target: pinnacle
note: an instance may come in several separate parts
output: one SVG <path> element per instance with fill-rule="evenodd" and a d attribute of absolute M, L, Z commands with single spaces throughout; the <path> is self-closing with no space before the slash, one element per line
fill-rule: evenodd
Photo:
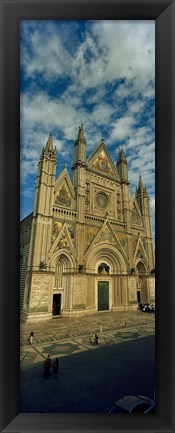
<path fill-rule="evenodd" d="M 76 143 L 79 142 L 85 142 L 86 144 L 86 140 L 84 135 L 83 124 L 80 126 L 79 125 L 79 129 L 77 138 Z"/>
<path fill-rule="evenodd" d="M 141 175 L 139 175 L 139 178 L 138 189 L 143 189 L 143 183 Z"/>
<path fill-rule="evenodd" d="M 46 145 L 45 150 L 52 151 L 53 151 L 53 143 L 52 134 L 50 133 L 48 140 Z"/>
<path fill-rule="evenodd" d="M 118 163 L 121 162 L 125 162 L 126 164 L 126 159 L 123 148 L 119 148 L 118 159 Z"/>

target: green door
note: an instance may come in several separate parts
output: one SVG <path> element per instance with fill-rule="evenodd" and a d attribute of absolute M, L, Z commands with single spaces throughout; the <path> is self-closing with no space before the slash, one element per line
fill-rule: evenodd
<path fill-rule="evenodd" d="M 109 310 L 109 282 L 107 281 L 99 281 L 98 284 L 98 311 L 102 311 Z"/>

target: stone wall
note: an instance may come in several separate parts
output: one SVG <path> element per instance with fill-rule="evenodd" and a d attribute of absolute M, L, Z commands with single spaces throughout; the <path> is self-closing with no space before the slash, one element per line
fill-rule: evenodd
<path fill-rule="evenodd" d="M 31 214 L 23 220 L 20 224 L 20 313 L 22 312 L 24 304 L 25 290 L 26 279 L 28 262 L 30 243 L 31 236 L 32 218 L 33 214 Z"/>
<path fill-rule="evenodd" d="M 42 271 L 38 272 L 34 272 L 32 276 L 31 289 L 30 302 L 29 307 L 29 311 L 30 313 L 39 312 L 44 312 L 51 311 L 52 305 L 52 301 L 51 297 L 52 295 L 51 291 L 52 283 L 52 274 L 49 273 L 45 271 Z"/>
<path fill-rule="evenodd" d="M 85 309 L 86 305 L 86 293 L 87 283 L 86 276 L 83 274 L 78 274 L 74 276 L 74 280 L 73 297 L 73 306 L 72 304 L 73 309 Z"/>
<path fill-rule="evenodd" d="M 150 298 L 150 302 L 155 302 L 155 277 L 150 277 L 148 281 L 149 292 Z"/>
<path fill-rule="evenodd" d="M 87 299 L 86 303 L 87 308 L 95 308 L 95 280 L 94 276 L 88 276 L 87 279 Z"/>
<path fill-rule="evenodd" d="M 129 299 L 129 303 L 132 304 L 137 304 L 137 284 L 136 277 L 132 276 L 128 278 L 128 285 Z"/>

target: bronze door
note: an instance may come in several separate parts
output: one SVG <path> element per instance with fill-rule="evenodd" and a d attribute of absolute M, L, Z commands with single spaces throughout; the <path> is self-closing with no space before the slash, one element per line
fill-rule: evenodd
<path fill-rule="evenodd" d="M 109 281 L 99 281 L 98 284 L 98 311 L 104 311 L 109 310 Z"/>

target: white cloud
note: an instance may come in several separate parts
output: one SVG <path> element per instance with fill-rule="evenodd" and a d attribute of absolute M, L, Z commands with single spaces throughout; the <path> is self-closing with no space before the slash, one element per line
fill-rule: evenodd
<path fill-rule="evenodd" d="M 22 31 L 25 42 L 22 46 L 21 53 L 21 65 L 24 75 L 25 87 L 21 97 L 21 184 L 27 185 L 26 195 L 31 196 L 28 182 L 36 177 L 38 161 L 42 147 L 46 144 L 49 133 L 53 131 L 53 140 L 58 152 L 58 165 L 63 165 L 63 161 L 72 164 L 73 156 L 73 147 L 77 134 L 79 125 L 83 123 L 87 142 L 87 153 L 94 150 L 100 141 L 102 133 L 112 156 L 116 156 L 116 149 L 121 139 L 126 153 L 129 167 L 129 178 L 133 189 L 138 182 L 139 172 L 143 175 L 143 180 L 149 191 L 153 201 L 154 187 L 154 117 L 153 108 L 148 108 L 147 104 L 154 96 L 154 21 L 88 21 L 82 34 L 77 36 L 76 30 L 79 26 L 79 22 L 25 22 L 22 27 Z M 151 200 L 152 209 L 155 206 Z M 143 121 L 146 112 L 147 116 Z"/>
<path fill-rule="evenodd" d="M 55 79 L 64 75 L 69 77 L 73 80 L 78 80 L 79 86 L 83 89 L 92 88 L 111 81 L 124 77 L 131 80 L 137 77 L 137 85 L 142 86 L 149 81 L 154 78 L 154 21 L 117 21 L 95 21 L 87 28 L 84 40 L 75 45 L 74 49 L 70 50 L 72 32 L 72 22 L 67 28 L 67 33 L 69 33 L 69 41 L 67 37 L 67 46 L 62 43 L 62 26 L 58 27 L 54 24 L 46 22 L 44 31 L 41 31 L 42 26 L 36 23 L 34 30 L 28 38 L 28 45 L 21 53 L 21 60 L 28 76 L 34 76 L 38 73 L 42 74 L 47 79 Z"/>
<path fill-rule="evenodd" d="M 148 21 L 104 21 L 102 22 L 98 21 L 93 28 L 93 33 L 98 40 L 99 46 L 106 48 L 108 62 L 108 66 L 105 72 L 106 78 L 113 79 L 125 77 L 130 80 L 137 77 L 137 84 L 142 86 L 149 81 L 154 78 L 155 57 L 154 44 L 154 22 Z"/>
<path fill-rule="evenodd" d="M 110 140 L 110 141 L 114 142 L 116 140 L 121 140 L 125 139 L 131 134 L 134 121 L 133 117 L 131 116 L 126 116 L 117 120 L 114 125 L 111 133 Z"/>
<path fill-rule="evenodd" d="M 147 126 L 143 126 L 133 131 L 132 132 L 131 136 L 128 138 L 126 143 L 127 149 L 131 148 L 135 148 L 151 142 L 154 138 L 154 131 L 148 127 Z"/>
<path fill-rule="evenodd" d="M 91 115 L 93 119 L 93 122 L 98 125 L 103 125 L 107 124 L 113 112 L 113 107 L 110 105 L 104 103 L 100 103 L 102 104 L 99 104 L 94 107 L 92 112 Z"/>

